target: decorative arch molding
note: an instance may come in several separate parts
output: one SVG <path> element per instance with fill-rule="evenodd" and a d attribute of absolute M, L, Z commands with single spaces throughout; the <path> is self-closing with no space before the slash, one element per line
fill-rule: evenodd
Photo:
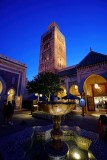
<path fill-rule="evenodd" d="M 2 77 L 0 75 L 0 81 L 2 85 L 2 89 L 1 94 L 0 92 L 1 98 L 6 92 L 6 84 Z"/>
<path fill-rule="evenodd" d="M 86 77 L 83 77 L 78 84 L 78 89 L 79 93 L 85 92 L 84 91 L 83 87 L 84 83 L 85 79 L 86 81 Z"/>
<path fill-rule="evenodd" d="M 98 74 L 101 76 L 107 81 L 107 72 L 105 72 L 103 73 Z"/>
<path fill-rule="evenodd" d="M 89 74 L 87 75 L 82 78 L 78 84 L 78 89 L 80 93 L 84 92 L 84 83 L 86 80 L 87 79 L 91 76 L 95 75 L 100 76 L 105 79 L 106 82 L 107 80 L 107 73 L 97 73 L 99 74 L 95 73 L 90 74 L 92 73 Z"/>
<path fill-rule="evenodd" d="M 106 85 L 106 79 L 100 75 L 98 74 L 91 74 L 84 82 L 83 89 L 86 94 L 86 95 L 93 96 L 92 92 L 94 91 L 92 91 L 95 87 L 98 91 L 98 87 L 99 89 L 100 93 L 102 88 L 104 90 L 105 89 L 107 88 L 103 87 Z M 94 87 L 92 90 L 92 85 Z M 105 95 L 106 93 L 106 89 L 105 91 Z"/>
<path fill-rule="evenodd" d="M 2 93 L 3 87 L 1 80 L 0 83 L 0 95 Z"/>

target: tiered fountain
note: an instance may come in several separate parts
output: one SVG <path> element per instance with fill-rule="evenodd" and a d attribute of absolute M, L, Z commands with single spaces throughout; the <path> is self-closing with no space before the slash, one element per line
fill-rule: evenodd
<path fill-rule="evenodd" d="M 40 101 L 39 106 L 41 109 L 43 111 L 47 113 L 52 115 L 53 117 L 53 130 L 51 132 L 51 136 L 52 140 L 46 143 L 44 147 L 45 147 L 45 151 L 47 154 L 50 160 L 65 160 L 66 154 L 67 156 L 68 149 L 68 145 L 63 141 L 62 140 L 63 133 L 60 127 L 61 123 L 61 116 L 66 114 L 70 112 L 74 109 L 75 105 L 75 102 L 41 102 Z"/>

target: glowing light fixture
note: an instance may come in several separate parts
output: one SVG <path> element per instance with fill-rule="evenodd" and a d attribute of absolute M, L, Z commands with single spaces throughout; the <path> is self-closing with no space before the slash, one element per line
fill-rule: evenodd
<path fill-rule="evenodd" d="M 79 86 L 75 85 L 75 89 L 78 89 L 78 87 Z"/>
<path fill-rule="evenodd" d="M 75 152 L 74 151 L 73 156 L 74 158 L 78 160 L 82 158 L 81 157 L 79 153 Z"/>
<path fill-rule="evenodd" d="M 95 83 L 94 86 L 97 90 L 99 87 L 97 83 Z"/>
<path fill-rule="evenodd" d="M 66 93 L 66 90 L 64 88 L 64 93 Z"/>
<path fill-rule="evenodd" d="M 98 89 L 99 87 L 98 83 L 96 81 L 96 76 L 95 79 L 95 84 L 94 85 L 95 89 Z"/>
<path fill-rule="evenodd" d="M 54 106 L 53 109 L 54 112 L 57 113 L 61 112 L 61 110 L 58 106 Z"/>
<path fill-rule="evenodd" d="M 41 97 L 42 97 L 42 94 L 38 95 Z"/>
<path fill-rule="evenodd" d="M 42 97 L 42 94 L 35 93 L 35 96 L 38 96 L 38 100 L 39 102 L 39 97 Z"/>

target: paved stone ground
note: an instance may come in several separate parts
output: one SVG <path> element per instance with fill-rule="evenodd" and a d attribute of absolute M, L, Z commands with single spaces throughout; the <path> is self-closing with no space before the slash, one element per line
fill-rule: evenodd
<path fill-rule="evenodd" d="M 2 120 L 1 118 L 0 121 L 0 137 L 1 137 L 17 132 L 22 130 L 26 128 L 26 127 L 39 126 L 44 126 L 52 124 L 52 120 L 43 119 L 39 118 L 33 117 L 32 116 L 30 112 L 31 111 L 22 111 L 18 112 L 18 111 L 14 113 L 13 120 L 14 125 L 12 126 L 9 125 L 5 126 L 3 125 Z M 80 114 L 76 114 L 74 113 L 70 115 L 66 115 L 63 119 L 62 117 L 62 125 L 77 126 L 79 126 L 81 128 L 89 131 L 98 132 L 97 127 L 98 119 L 99 118 L 95 116 L 85 115 L 83 118 Z"/>
<path fill-rule="evenodd" d="M 0 137 L 3 137 L 14 133 L 22 130 L 26 128 L 26 127 L 41 126 L 45 126 L 53 123 L 52 122 L 50 119 L 50 121 L 42 119 L 40 119 L 32 117 L 31 113 L 29 112 L 31 111 L 16 111 L 13 116 L 12 120 L 14 125 L 13 126 L 9 125 L 3 125 L 2 118 L 0 119 Z M 2 117 L 2 115 L 0 116 Z"/>
<path fill-rule="evenodd" d="M 19 151 L 16 149 L 17 150 L 12 150 L 12 142 L 14 143 L 15 141 L 15 146 L 20 149 L 21 148 L 17 146 L 23 144 L 24 141 L 31 135 L 32 131 L 31 127 L 35 126 L 47 126 L 52 124 L 52 120 L 50 118 L 50 120 L 33 117 L 32 116 L 30 112 L 31 111 L 23 111 L 19 112 L 15 112 L 13 117 L 13 121 L 14 125 L 12 126 L 8 126 L 10 125 L 4 126 L 2 123 L 2 119 L 0 119 L 0 146 L 5 146 L 4 149 L 7 149 L 8 152 L 12 154 L 14 151 L 16 156 L 19 152 L 22 153 L 23 153 L 23 151 Z M 98 132 L 97 128 L 98 120 L 99 116 L 86 115 L 83 117 L 79 114 L 72 113 L 72 114 L 67 115 L 62 118 L 62 125 L 67 125 L 72 127 L 73 126 L 78 126 L 82 129 L 89 131 L 96 132 L 96 133 Z M 100 144 L 101 144 L 100 146 L 98 141 L 95 141 L 95 143 L 98 143 L 98 150 L 102 150 L 102 154 L 106 154 L 107 146 L 107 144 L 105 148 L 105 144 L 104 141 L 101 141 Z M 107 160 L 103 158 L 103 159 L 100 158 L 99 160 Z M 18 159 L 18 157 L 17 156 L 14 160 Z M 96 157 L 100 152 L 98 151 Z M 95 148 L 93 145 L 92 149 Z M 11 160 L 12 160 L 11 158 L 11 154 L 10 157 Z M 6 158 L 5 158 L 6 160 L 8 159 Z M 103 149 L 106 148 L 105 150 Z M 17 151 L 18 153 L 15 152 Z M 100 157 L 101 153 L 99 156 Z M 17 142 L 16 140 L 17 138 Z M 93 152 L 95 152 L 94 150 Z M 4 145 L 5 144 L 7 145 Z M 107 155 L 106 156 L 107 158 Z"/>

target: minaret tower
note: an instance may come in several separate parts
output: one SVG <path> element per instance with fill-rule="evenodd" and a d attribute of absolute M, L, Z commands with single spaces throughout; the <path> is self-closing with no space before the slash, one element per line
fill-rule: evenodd
<path fill-rule="evenodd" d="M 39 63 L 39 71 L 38 71 L 39 73 L 48 71 L 56 73 L 54 72 L 56 72 L 61 69 L 66 67 L 66 49 L 65 38 L 61 32 L 60 31 L 58 25 L 54 22 L 50 24 L 48 28 L 48 31 L 41 36 L 40 54 Z"/>

